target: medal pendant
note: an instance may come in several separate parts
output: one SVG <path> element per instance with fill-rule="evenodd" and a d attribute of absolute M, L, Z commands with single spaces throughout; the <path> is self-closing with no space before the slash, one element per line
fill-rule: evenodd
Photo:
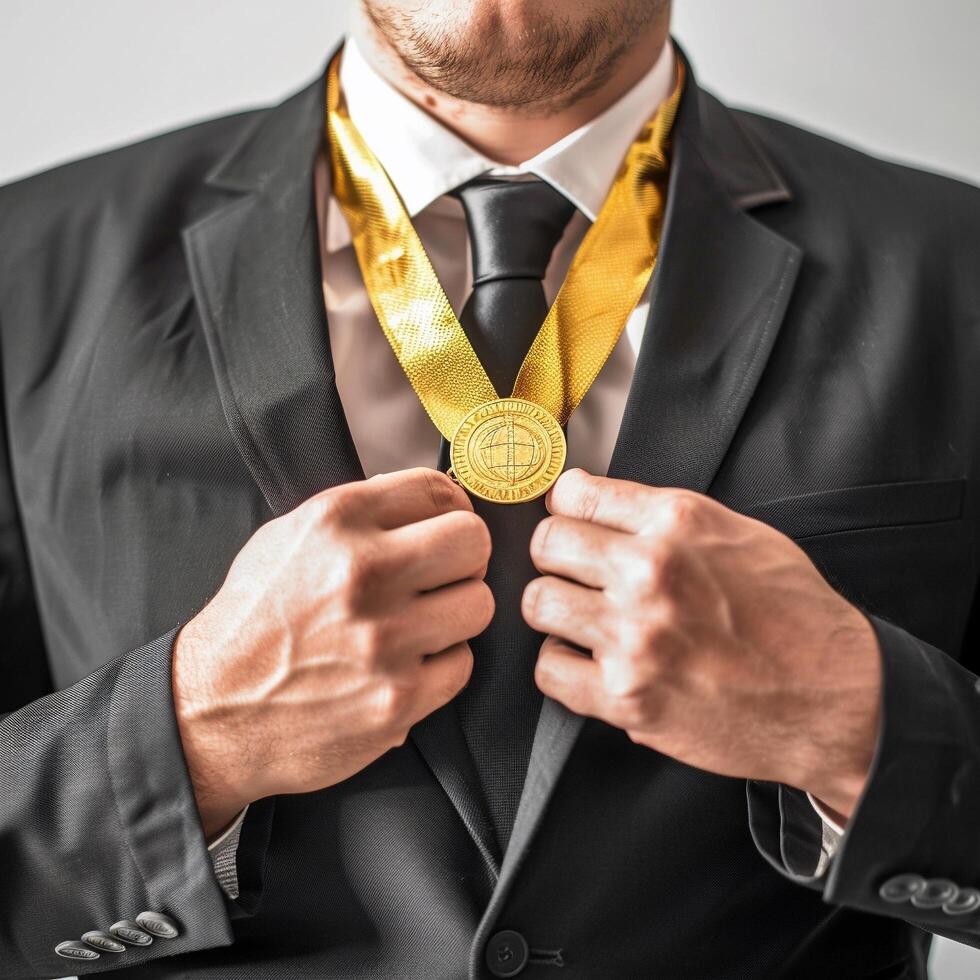
<path fill-rule="evenodd" d="M 561 426 L 551 413 L 533 402 L 518 398 L 506 398 L 484 403 L 468 414 L 459 425 L 451 441 L 450 454 L 453 477 L 469 492 L 483 499 L 498 503 L 522 503 L 543 495 L 562 472 L 566 456 L 566 442 Z"/>

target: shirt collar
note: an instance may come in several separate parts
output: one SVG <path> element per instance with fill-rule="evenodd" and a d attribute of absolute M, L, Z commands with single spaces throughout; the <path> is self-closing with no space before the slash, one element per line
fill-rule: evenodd
<path fill-rule="evenodd" d="M 669 39 L 654 65 L 632 88 L 602 113 L 525 162 L 515 166 L 503 165 L 486 157 L 396 90 L 371 66 L 353 38 L 345 41 L 340 69 L 340 81 L 350 118 L 386 171 L 412 217 L 461 184 L 488 172 L 496 176 L 531 174 L 547 182 L 571 201 L 590 221 L 594 221 L 632 140 L 656 109 L 670 95 L 675 80 L 675 56 Z"/>

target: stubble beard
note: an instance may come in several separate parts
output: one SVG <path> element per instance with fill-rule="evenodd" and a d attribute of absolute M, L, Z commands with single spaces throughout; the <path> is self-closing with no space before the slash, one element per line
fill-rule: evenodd
<path fill-rule="evenodd" d="M 621 0 L 575 20 L 540 3 L 520 33 L 506 32 L 497 9 L 475 12 L 465 19 L 447 18 L 436 24 L 420 3 L 410 10 L 392 0 L 360 0 L 370 22 L 408 70 L 432 88 L 460 100 L 505 110 L 516 110 L 545 115 L 558 112 L 603 86 L 621 58 L 666 10 L 670 0 Z"/>

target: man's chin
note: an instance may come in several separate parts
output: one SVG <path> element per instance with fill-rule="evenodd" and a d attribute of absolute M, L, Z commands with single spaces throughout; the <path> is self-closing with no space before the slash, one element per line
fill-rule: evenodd
<path fill-rule="evenodd" d="M 560 109 L 602 86 L 641 29 L 670 7 L 666 0 L 593 0 L 572 17 L 562 3 L 538 0 L 516 3 L 503 0 L 432 0 L 425 4 L 403 0 L 362 0 L 363 7 L 373 25 L 406 68 L 427 86 L 457 100 L 503 109 L 526 109 L 537 106 Z"/>

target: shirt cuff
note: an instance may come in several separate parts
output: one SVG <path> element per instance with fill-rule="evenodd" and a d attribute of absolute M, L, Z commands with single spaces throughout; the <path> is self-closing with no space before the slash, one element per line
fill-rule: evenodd
<path fill-rule="evenodd" d="M 821 853 L 818 862 L 817 875 L 822 875 L 826 870 L 831 860 L 838 850 L 844 829 L 837 820 L 829 815 L 823 805 L 807 791 L 806 795 L 809 802 L 821 819 L 822 827 Z"/>
<path fill-rule="evenodd" d="M 831 830 L 839 837 L 844 834 L 844 828 L 834 816 L 831 816 L 824 804 L 823 804 L 810 793 L 806 793 L 807 798 L 818 814 L 827 828 Z"/>
<path fill-rule="evenodd" d="M 240 896 L 237 869 L 237 851 L 243 821 L 248 808 L 247 804 L 227 828 L 213 841 L 208 846 L 214 868 L 215 875 L 221 888 L 230 899 L 236 899 Z"/>

